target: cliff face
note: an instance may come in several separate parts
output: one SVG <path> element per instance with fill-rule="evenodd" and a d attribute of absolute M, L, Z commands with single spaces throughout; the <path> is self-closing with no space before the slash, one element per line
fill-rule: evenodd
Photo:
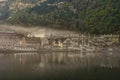
<path fill-rule="evenodd" d="M 9 5 L 8 5 L 6 0 L 1 0 L 0 3 L 0 20 L 2 20 L 8 18 L 9 14 Z"/>
<path fill-rule="evenodd" d="M 20 10 L 27 7 L 31 7 L 35 6 L 31 3 L 27 2 L 22 2 L 22 0 L 0 0 L 0 20 L 4 20 L 10 17 L 8 16 L 12 14 L 10 13 L 13 13 L 17 11 L 18 10 Z"/>
<path fill-rule="evenodd" d="M 20 10 L 26 8 L 33 7 L 38 4 L 47 0 L 9 0 L 9 3 L 10 11 Z"/>
<path fill-rule="evenodd" d="M 20 10 L 24 8 L 31 7 L 35 6 L 33 5 L 35 4 L 29 3 L 18 2 L 14 2 L 9 5 L 10 7 L 10 11 L 12 11 L 20 9 Z"/>
<path fill-rule="evenodd" d="M 48 0 L 0 0 L 0 9 L 1 9 L 5 8 L 3 9 L 6 10 L 5 7 L 9 7 L 9 11 L 15 11 L 20 10 L 25 8 L 29 8 L 30 6 L 30 8 L 34 7 L 34 6 L 46 1 Z"/>
<path fill-rule="evenodd" d="M 0 20 L 3 20 L 8 18 L 19 10 L 21 10 L 25 8 L 30 8 L 34 7 L 34 6 L 39 4 L 45 1 L 48 1 L 46 0 L 0 0 Z"/>

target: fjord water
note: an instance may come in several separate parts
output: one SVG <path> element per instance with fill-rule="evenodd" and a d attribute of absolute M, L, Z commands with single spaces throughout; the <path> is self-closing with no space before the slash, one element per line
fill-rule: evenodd
<path fill-rule="evenodd" d="M 116 52 L 111 52 L 106 50 L 102 52 L 97 52 L 93 53 L 93 52 L 86 53 L 72 52 L 50 52 L 32 53 L 17 53 L 9 54 L 1 53 L 0 56 L 0 80 L 82 80 L 115 80 L 120 79 L 119 75 L 120 73 L 120 54 L 119 50 Z"/>

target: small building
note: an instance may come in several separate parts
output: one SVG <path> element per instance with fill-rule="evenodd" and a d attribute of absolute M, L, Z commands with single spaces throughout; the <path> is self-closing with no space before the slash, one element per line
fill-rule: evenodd
<path fill-rule="evenodd" d="M 16 46 L 20 45 L 24 36 L 23 34 L 19 34 L 11 31 L 0 31 L 0 48 L 4 48 L 11 49 L 15 46 Z"/>
<path fill-rule="evenodd" d="M 26 38 L 22 41 L 24 42 L 25 40 L 25 44 L 23 45 L 28 46 L 29 46 L 33 47 L 37 49 L 41 46 L 41 38 L 39 37 L 24 37 Z"/>
<path fill-rule="evenodd" d="M 66 38 L 63 43 L 63 46 L 66 47 L 71 47 L 73 42 L 72 42 L 71 38 Z"/>
<path fill-rule="evenodd" d="M 51 36 L 49 37 L 48 38 L 49 44 L 53 47 L 63 47 L 63 43 L 66 39 L 66 37 L 58 36 Z"/>
<path fill-rule="evenodd" d="M 51 47 L 49 43 L 49 40 L 45 37 L 43 38 L 41 38 L 41 47 L 42 47 L 46 48 L 44 47 L 49 48 Z"/>

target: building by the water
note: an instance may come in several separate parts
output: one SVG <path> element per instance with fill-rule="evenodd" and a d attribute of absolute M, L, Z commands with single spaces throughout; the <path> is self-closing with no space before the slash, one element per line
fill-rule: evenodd
<path fill-rule="evenodd" d="M 62 49 L 60 48 L 64 49 L 68 48 L 73 49 L 75 48 L 80 49 L 81 47 L 82 46 L 86 46 L 87 44 L 87 48 L 92 46 L 99 47 L 109 46 L 115 43 L 118 43 L 118 36 L 107 36 L 97 37 L 89 38 L 85 36 L 72 37 L 70 36 L 57 36 L 51 35 L 43 38 L 41 37 L 28 36 L 25 34 L 18 33 L 11 31 L 0 31 L 0 50 L 3 49 L 21 50 L 29 51 L 32 50 L 30 51 L 35 50 L 37 50 L 41 48 L 45 48 L 49 49 L 51 48 L 58 49 Z"/>
<path fill-rule="evenodd" d="M 25 50 L 29 49 L 27 50 L 33 49 L 37 49 L 40 45 L 40 38 L 32 37 L 30 38 L 25 36 L 27 35 L 23 34 L 22 34 L 11 31 L 0 31 L 0 49 L 12 49 L 19 50 L 23 50 L 27 49 Z"/>

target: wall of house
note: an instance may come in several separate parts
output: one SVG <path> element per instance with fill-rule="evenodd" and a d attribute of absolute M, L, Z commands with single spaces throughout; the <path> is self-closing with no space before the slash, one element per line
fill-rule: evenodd
<path fill-rule="evenodd" d="M 0 33 L 0 48 L 6 48 L 7 49 L 12 48 L 16 46 L 19 46 L 20 45 L 21 37 L 20 37 L 15 33 L 1 32 Z"/>

